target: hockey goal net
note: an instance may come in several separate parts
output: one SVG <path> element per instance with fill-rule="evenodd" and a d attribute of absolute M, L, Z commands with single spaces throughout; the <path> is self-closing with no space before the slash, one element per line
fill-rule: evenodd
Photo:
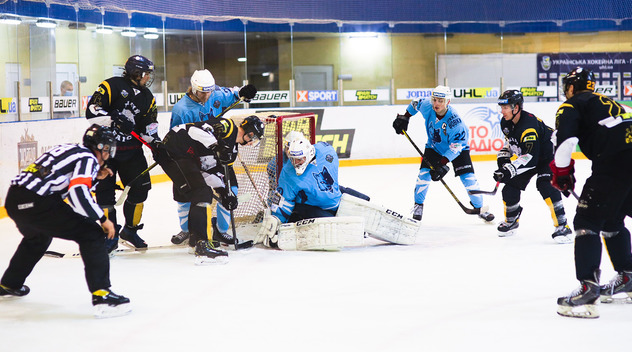
<path fill-rule="evenodd" d="M 248 194 L 252 197 L 248 200 L 240 203 L 234 214 L 236 225 L 241 225 L 257 223 L 262 220 L 264 210 L 272 193 L 276 189 L 283 162 L 284 137 L 291 131 L 300 131 L 311 143 L 315 143 L 315 115 L 310 113 L 266 112 L 243 115 L 231 116 L 232 119 L 238 122 L 248 116 L 257 115 L 265 124 L 265 130 L 263 138 L 256 144 L 248 146 L 239 146 L 238 157 L 233 166 L 238 182 L 239 194 Z"/>

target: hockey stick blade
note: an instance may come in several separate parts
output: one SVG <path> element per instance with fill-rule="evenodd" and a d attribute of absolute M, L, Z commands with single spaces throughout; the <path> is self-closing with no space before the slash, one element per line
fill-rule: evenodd
<path fill-rule="evenodd" d="M 468 191 L 468 194 L 473 195 L 479 194 L 486 195 L 494 195 L 496 194 L 499 187 L 500 182 L 497 182 L 495 188 L 491 191 L 474 190 Z"/>

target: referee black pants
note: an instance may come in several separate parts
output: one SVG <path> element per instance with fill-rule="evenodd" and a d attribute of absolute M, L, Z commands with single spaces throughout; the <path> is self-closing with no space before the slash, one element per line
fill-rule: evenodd
<path fill-rule="evenodd" d="M 109 259 L 105 245 L 105 233 L 99 224 L 73 211 L 71 207 L 58 196 L 47 196 L 43 197 L 23 187 L 11 186 L 6 197 L 5 207 L 9 217 L 13 219 L 23 238 L 0 281 L 2 285 L 16 289 L 20 288 L 50 245 L 53 237 L 74 241 L 78 244 L 85 269 L 85 276 L 90 292 L 111 287 L 109 276 Z"/>

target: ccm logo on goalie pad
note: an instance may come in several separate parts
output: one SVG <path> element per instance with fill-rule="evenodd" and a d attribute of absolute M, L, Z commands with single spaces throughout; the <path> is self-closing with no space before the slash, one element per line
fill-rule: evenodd
<path fill-rule="evenodd" d="M 386 209 L 386 213 L 395 217 L 399 219 L 404 219 L 403 215 L 400 214 L 396 212 L 389 209 Z"/>
<path fill-rule="evenodd" d="M 301 220 L 297 222 L 296 223 L 297 228 L 299 226 L 311 224 L 315 223 L 315 219 L 303 219 L 305 220 Z"/>

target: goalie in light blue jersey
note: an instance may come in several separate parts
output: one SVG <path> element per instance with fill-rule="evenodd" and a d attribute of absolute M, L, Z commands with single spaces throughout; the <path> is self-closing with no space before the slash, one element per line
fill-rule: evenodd
<path fill-rule="evenodd" d="M 421 220 L 427 191 L 431 181 L 440 181 L 449 171 L 448 162 L 452 163 L 455 173 L 468 191 L 480 189 L 474 171 L 469 150 L 469 130 L 452 106 L 449 106 L 451 93 L 449 88 L 445 86 L 438 86 L 432 91 L 431 99 L 420 99 L 412 101 L 407 108 L 404 115 L 398 115 L 393 124 L 396 133 L 401 134 L 406 131 L 410 117 L 420 112 L 423 116 L 428 137 L 424 152 L 424 156 L 415 186 L 415 206 L 413 212 L 413 219 Z M 472 205 L 478 209 L 483 208 L 483 200 L 481 195 L 469 195 Z M 486 211 L 482 211 L 477 215 L 484 220 L 490 222 L 494 219 L 494 215 Z M 432 165 L 431 169 L 428 164 Z"/>

